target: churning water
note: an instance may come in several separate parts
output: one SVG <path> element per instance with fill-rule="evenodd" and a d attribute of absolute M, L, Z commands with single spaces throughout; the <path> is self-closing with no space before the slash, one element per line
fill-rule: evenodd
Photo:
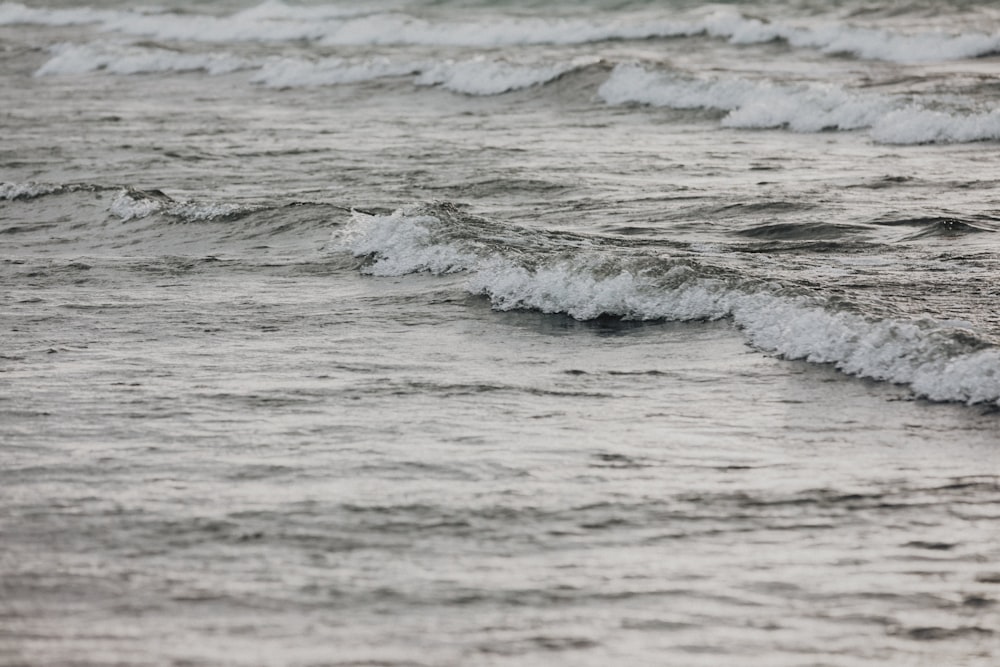
<path fill-rule="evenodd" d="M 362 3 L 49 2 L 0 2 L 0 663 L 7 665 L 371 665 L 985 666 L 1000 661 L 1000 256 L 995 235 L 1000 229 L 1000 11 L 990 2 L 494 2 L 407 0 Z"/>

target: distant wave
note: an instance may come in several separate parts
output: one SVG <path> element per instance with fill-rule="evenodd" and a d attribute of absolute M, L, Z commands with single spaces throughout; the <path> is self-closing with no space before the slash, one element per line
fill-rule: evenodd
<path fill-rule="evenodd" d="M 0 184 L 0 200 L 27 200 L 54 193 L 63 191 L 67 186 L 55 184 L 50 184 L 30 182 L 20 183 L 5 182 Z"/>
<path fill-rule="evenodd" d="M 0 25 L 30 24 L 64 26 L 69 25 L 95 25 L 103 30 L 164 40 L 200 41 L 217 43 L 245 41 L 278 42 L 305 40 L 331 45 L 418 44 L 427 45 L 487 47 L 526 44 L 575 44 L 620 39 L 639 39 L 696 35 L 706 32 L 705 22 L 665 19 L 650 20 L 649 14 L 602 19 L 572 18 L 495 17 L 485 22 L 434 21 L 398 11 L 323 11 L 323 7 L 313 7 L 311 13 L 304 8 L 272 2 L 227 16 L 186 15 L 147 11 L 119 11 L 88 8 L 61 9 L 31 8 L 19 3 L 0 3 Z"/>
<path fill-rule="evenodd" d="M 696 79 L 650 70 L 638 65 L 625 64 L 617 66 L 598 92 L 599 96 L 610 104 L 638 103 L 678 109 L 712 109 L 730 112 L 722 121 L 724 126 L 746 128 L 769 128 L 785 126 L 799 132 L 815 132 L 827 129 L 849 130 L 870 127 L 892 107 L 887 100 L 853 95 L 835 87 L 809 88 L 738 79 Z"/>
<path fill-rule="evenodd" d="M 155 213 L 161 213 L 192 222 L 234 218 L 243 216 L 263 208 L 259 206 L 251 206 L 228 203 L 183 201 L 178 201 L 159 191 L 144 191 L 131 188 L 121 188 L 113 199 L 108 211 L 123 221 L 145 218 Z"/>
<path fill-rule="evenodd" d="M 736 78 L 722 79 L 700 79 L 651 70 L 637 64 L 623 64 L 616 67 L 607 81 L 600 87 L 598 94 L 605 102 L 615 105 L 634 103 L 678 109 L 710 109 L 728 112 L 721 122 L 723 126 L 748 129 L 786 128 L 799 132 L 869 129 L 872 138 L 879 143 L 902 144 L 965 142 L 1000 139 L 1000 112 L 961 115 L 929 110 L 885 96 L 849 92 L 834 86 L 795 86 Z"/>
<path fill-rule="evenodd" d="M 63 43 L 49 47 L 52 57 L 35 72 L 35 76 L 64 75 L 100 71 L 122 75 L 173 72 L 204 71 L 213 75 L 224 74 L 255 67 L 255 63 L 247 59 L 224 53 L 185 53 L 165 48 L 107 43 L 95 43 L 81 44 Z"/>
<path fill-rule="evenodd" d="M 326 86 L 365 82 L 388 77 L 415 76 L 426 66 L 422 63 L 397 61 L 382 57 L 363 59 L 326 58 L 318 60 L 309 60 L 301 58 L 273 58 L 261 64 L 258 72 L 253 75 L 252 81 L 269 87 L 284 88 Z"/>
<path fill-rule="evenodd" d="M 438 86 L 454 92 L 472 95 L 494 95 L 544 84 L 556 79 L 567 73 L 594 63 L 596 59 L 581 59 L 560 63 L 516 63 L 503 60 L 479 57 L 466 60 L 403 62 L 382 58 L 355 60 L 333 58 L 310 60 L 286 58 L 266 63 L 252 81 L 272 87 L 292 87 L 334 85 L 359 82 L 398 76 L 413 76 L 413 84 L 420 86 Z"/>
<path fill-rule="evenodd" d="M 124 222 L 146 218 L 155 214 L 163 214 L 191 222 L 229 219 L 265 209 L 267 206 L 213 202 L 199 202 L 188 200 L 177 200 L 158 190 L 143 190 L 127 186 L 113 186 L 83 183 L 65 184 L 28 182 L 24 183 L 4 182 L 0 184 L 0 200 L 13 201 L 27 201 L 55 195 L 95 192 L 107 192 L 114 193 L 106 211 Z"/>
<path fill-rule="evenodd" d="M 489 95 L 527 88 L 547 83 L 559 78 L 568 73 L 599 62 L 593 58 L 579 58 L 569 62 L 554 64 L 520 64 L 482 58 L 477 58 L 465 61 L 438 63 L 423 70 L 416 80 L 417 85 L 437 85 L 454 92 L 478 95 Z"/>
<path fill-rule="evenodd" d="M 612 106 L 632 103 L 679 109 L 705 109 L 726 112 L 720 123 L 725 127 L 749 129 L 785 128 L 798 132 L 818 132 L 826 130 L 867 130 L 875 142 L 890 144 L 960 143 L 1000 139 L 1000 111 L 976 113 L 927 109 L 907 99 L 867 92 L 854 92 L 832 85 L 791 85 L 763 80 L 753 81 L 741 78 L 695 78 L 682 73 L 654 70 L 639 64 L 617 64 L 597 92 L 599 98 Z M 311 58 L 273 56 L 249 58 L 223 52 L 193 53 L 150 45 L 104 43 L 60 44 L 49 47 L 53 56 L 34 73 L 39 77 L 103 72 L 120 75 L 202 71 L 214 76 L 249 70 L 251 83 L 274 88 L 289 88 L 344 85 L 395 77 L 408 77 L 414 86 L 437 86 L 460 94 L 489 96 L 544 85 L 571 73 L 598 65 L 609 68 L 597 57 L 578 57 L 564 61 L 515 62 L 497 57 L 476 56 L 464 59 L 410 61 L 399 57 Z"/>
<path fill-rule="evenodd" d="M 845 373 L 908 385 L 917 394 L 937 401 L 1000 402 L 1000 350 L 969 332 L 938 321 L 880 319 L 833 304 L 818 293 L 806 290 L 790 292 L 749 276 L 711 266 L 693 257 L 673 257 L 584 237 L 553 237 L 464 215 L 447 205 L 413 207 L 387 215 L 356 214 L 352 223 L 337 236 L 340 247 L 356 256 L 368 258 L 362 270 L 372 275 L 395 276 L 424 271 L 439 274 L 468 272 L 468 291 L 487 296 L 498 310 L 530 309 L 588 319 L 609 315 L 641 320 L 688 320 L 732 318 L 753 346 L 788 358 L 834 364 Z"/>
<path fill-rule="evenodd" d="M 277 57 L 250 59 L 226 53 L 185 53 L 157 46 L 88 43 L 84 44 L 60 44 L 50 48 L 53 57 L 35 72 L 35 76 L 69 75 L 100 71 L 118 75 L 203 71 L 211 75 L 227 74 L 242 70 L 256 70 L 250 81 L 269 87 L 286 88 L 350 84 L 392 77 L 412 76 L 414 84 L 420 86 L 438 86 L 454 92 L 472 95 L 494 95 L 547 83 L 570 72 L 600 62 L 595 58 L 576 58 L 566 62 L 519 63 L 494 58 L 476 57 L 464 60 L 408 61 L 383 57 L 356 58 L 352 59 L 335 57 L 316 59 Z"/>
<path fill-rule="evenodd" d="M 705 25 L 707 34 L 726 39 L 735 44 L 751 44 L 782 40 L 795 47 L 815 49 L 830 55 L 848 54 L 863 59 L 907 63 L 946 61 L 973 58 L 1000 52 L 1000 33 L 948 34 L 939 31 L 905 34 L 882 29 L 863 28 L 832 21 L 825 21 L 813 26 L 800 26 L 781 21 L 771 22 L 745 17 L 735 12 L 719 11 L 707 20 Z"/>
<path fill-rule="evenodd" d="M 271 42 L 310 41 L 332 46 L 406 44 L 485 48 L 529 44 L 579 44 L 605 41 L 708 36 L 742 46 L 782 40 L 795 47 L 815 49 L 832 55 L 847 54 L 858 58 L 906 63 L 944 61 L 977 57 L 1000 52 L 1000 33 L 947 34 L 939 31 L 908 34 L 850 25 L 833 20 L 805 22 L 766 21 L 723 8 L 705 15 L 689 14 L 668 17 L 649 11 L 620 14 L 548 18 L 527 16 L 513 17 L 491 17 L 478 21 L 434 20 L 399 11 L 384 11 L 328 5 L 303 7 L 271 2 L 227 16 L 167 13 L 160 11 L 121 11 L 83 7 L 63 9 L 29 7 L 17 2 L 0 3 L 0 25 L 33 24 L 61 26 L 91 24 L 108 31 L 154 39 L 219 43 L 245 41 Z"/>
<path fill-rule="evenodd" d="M 343 217 L 347 208 L 331 202 L 294 200 L 238 201 L 172 196 L 157 189 L 108 184 L 6 183 L 0 185 L 0 234 L 16 236 L 22 247 L 57 245 L 62 252 L 80 255 L 179 255 L 241 255 L 270 254 L 272 261 L 300 262 L 317 258 L 315 250 L 328 240 L 331 217 Z"/>
<path fill-rule="evenodd" d="M 937 143 L 963 143 L 987 140 L 1000 140 L 1000 110 L 976 114 L 959 114 L 925 109 L 915 105 L 906 108 L 894 110 L 881 117 L 871 130 L 872 137 L 881 143 L 898 144 Z"/>

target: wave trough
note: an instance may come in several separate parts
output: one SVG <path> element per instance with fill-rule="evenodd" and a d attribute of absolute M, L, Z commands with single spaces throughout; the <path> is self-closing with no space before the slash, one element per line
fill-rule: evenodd
<path fill-rule="evenodd" d="M 156 39 L 215 43 L 249 41 L 275 43 L 305 40 L 331 46 L 390 45 L 467 46 L 484 48 L 538 44 L 584 44 L 615 40 L 643 40 L 708 36 L 738 45 L 750 45 L 782 40 L 797 48 L 814 49 L 829 55 L 847 54 L 862 59 L 907 63 L 953 61 L 1000 53 L 1000 33 L 896 32 L 829 20 L 812 21 L 764 20 L 724 8 L 706 12 L 657 12 L 641 11 L 553 18 L 536 16 L 510 17 L 487 17 L 478 22 L 441 20 L 397 10 L 364 9 L 330 5 L 303 7 L 270 2 L 226 16 L 168 13 L 154 9 L 125 11 L 91 8 L 36 8 L 13 2 L 0 3 L 0 25 L 30 24 L 59 26 L 94 25 L 105 31 Z"/>

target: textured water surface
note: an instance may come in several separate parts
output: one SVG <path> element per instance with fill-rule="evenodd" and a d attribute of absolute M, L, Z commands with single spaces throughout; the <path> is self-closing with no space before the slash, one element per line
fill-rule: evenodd
<path fill-rule="evenodd" d="M 997 140 L 1000 15 L 991 3 L 615 2 L 142 3 L 0 2 L 0 588 L 0 663 L 8 665 L 906 665 L 993 666 L 1000 657 L 1000 497 Z"/>

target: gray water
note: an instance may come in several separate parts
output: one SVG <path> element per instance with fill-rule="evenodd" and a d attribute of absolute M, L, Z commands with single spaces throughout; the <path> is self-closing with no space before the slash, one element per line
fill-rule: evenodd
<path fill-rule="evenodd" d="M 0 665 L 937 665 L 986 667 L 1000 660 L 1000 495 L 997 140 L 998 12 L 988 3 L 844 3 L 454 3 L 299 4 L 0 3 Z"/>

